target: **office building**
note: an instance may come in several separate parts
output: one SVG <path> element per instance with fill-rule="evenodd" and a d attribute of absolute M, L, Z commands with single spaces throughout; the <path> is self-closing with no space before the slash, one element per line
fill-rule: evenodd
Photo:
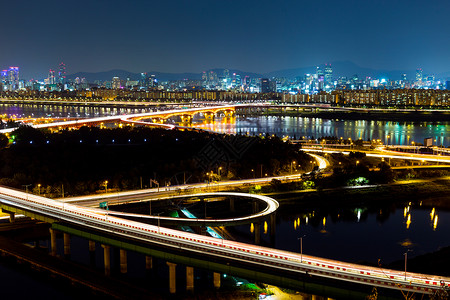
<path fill-rule="evenodd" d="M 62 85 L 64 85 L 66 82 L 66 67 L 64 63 L 62 61 L 59 65 L 58 79 L 58 83 Z"/>
<path fill-rule="evenodd" d="M 325 64 L 325 73 L 324 77 L 325 81 L 325 84 L 331 84 L 332 82 L 332 77 L 333 72 L 331 64 Z"/>
<path fill-rule="evenodd" d="M 47 84 L 54 85 L 56 83 L 55 72 L 54 70 L 50 69 L 49 71 L 47 80 Z"/>
<path fill-rule="evenodd" d="M 423 78 L 423 70 L 420 68 L 419 67 L 416 71 L 416 82 L 422 82 Z"/>

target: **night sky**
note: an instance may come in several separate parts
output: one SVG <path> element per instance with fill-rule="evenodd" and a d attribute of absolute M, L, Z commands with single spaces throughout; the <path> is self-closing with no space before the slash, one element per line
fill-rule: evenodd
<path fill-rule="evenodd" d="M 336 61 L 349 60 L 363 67 L 398 70 L 422 68 L 436 74 L 450 70 L 450 1 L 446 0 L 361 0 L 357 1 L 319 0 L 282 0 L 278 1 L 260 0 L 166 0 L 162 1 L 142 0 L 79 0 L 75 1 L 55 0 L 0 0 L 1 13 L 0 54 L 0 68 L 19 65 L 23 77 L 46 75 L 49 68 L 56 68 L 61 60 L 66 64 L 68 74 L 80 71 L 92 72 L 122 69 L 134 72 L 152 71 L 169 72 L 199 72 L 212 68 L 229 68 L 252 72 L 262 73 L 284 69 L 311 66 Z"/>

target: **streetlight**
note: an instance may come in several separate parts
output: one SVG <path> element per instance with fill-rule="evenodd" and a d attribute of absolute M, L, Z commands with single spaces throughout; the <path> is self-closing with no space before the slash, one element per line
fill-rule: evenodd
<path fill-rule="evenodd" d="M 301 264 L 303 260 L 302 259 L 303 254 L 302 256 L 303 250 L 302 243 L 303 237 L 305 237 L 305 235 L 303 235 L 303 236 L 298 238 L 299 241 L 300 239 L 300 250 L 301 254 L 300 252 L 301 256 Z"/>
<path fill-rule="evenodd" d="M 404 254 L 405 258 L 405 280 L 406 282 L 407 272 L 407 253 L 413 250 L 407 249 L 407 250 Z"/>
<path fill-rule="evenodd" d="M 38 195 L 40 195 L 40 190 L 41 184 L 38 184 Z"/>
<path fill-rule="evenodd" d="M 28 187 L 32 185 L 30 184 L 26 185 L 21 185 L 26 188 L 26 200 L 28 200 Z"/>
<path fill-rule="evenodd" d="M 105 191 L 105 195 L 107 192 L 107 187 L 108 181 L 106 181 L 108 180 L 104 181 Z"/>
<path fill-rule="evenodd" d="M 163 212 L 159 212 L 158 214 L 157 212 L 158 218 L 158 233 L 160 233 L 160 214 Z"/>
<path fill-rule="evenodd" d="M 294 162 L 291 162 L 290 167 L 290 172 L 292 175 L 293 165 L 297 164 L 296 163 L 296 161 L 292 161 Z"/>

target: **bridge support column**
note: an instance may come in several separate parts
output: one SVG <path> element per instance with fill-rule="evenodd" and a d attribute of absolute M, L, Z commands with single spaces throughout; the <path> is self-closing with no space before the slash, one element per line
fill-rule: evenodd
<path fill-rule="evenodd" d="M 50 233 L 50 240 L 51 248 L 50 255 L 55 256 L 56 256 L 56 249 L 57 245 L 56 236 L 56 231 L 53 229 L 51 228 L 49 229 Z"/>
<path fill-rule="evenodd" d="M 214 288 L 219 289 L 221 285 L 221 274 L 219 273 L 214 272 L 213 275 L 213 280 Z"/>
<path fill-rule="evenodd" d="M 110 276 L 111 274 L 110 254 L 110 247 L 111 246 L 102 244 L 102 248 L 104 249 L 104 268 L 105 274 L 106 276 Z"/>
<path fill-rule="evenodd" d="M 95 245 L 95 241 L 89 240 L 89 252 L 95 252 L 96 248 Z"/>
<path fill-rule="evenodd" d="M 176 292 L 176 266 L 178 266 L 174 263 L 168 262 L 165 263 L 169 266 L 169 290 L 171 294 L 175 294 Z"/>
<path fill-rule="evenodd" d="M 230 210 L 231 212 L 235 212 L 235 200 L 234 198 L 230 198 Z"/>
<path fill-rule="evenodd" d="M 182 115 L 181 118 L 182 124 L 191 124 L 192 122 L 192 116 L 190 115 Z"/>
<path fill-rule="evenodd" d="M 270 216 L 270 232 L 271 238 L 274 238 L 275 237 L 276 227 L 276 212 L 273 212 Z"/>
<path fill-rule="evenodd" d="M 15 221 L 15 213 L 13 212 L 9 212 L 9 221 L 10 223 L 14 223 Z"/>
<path fill-rule="evenodd" d="M 147 271 L 152 269 L 153 267 L 153 258 L 150 256 L 146 256 L 145 259 L 146 264 L 145 266 Z"/>
<path fill-rule="evenodd" d="M 258 213 L 259 209 L 259 206 L 257 201 L 253 201 L 253 212 L 254 214 Z"/>
<path fill-rule="evenodd" d="M 192 293 L 194 290 L 194 268 L 192 267 L 186 266 L 186 291 Z"/>
<path fill-rule="evenodd" d="M 254 232 L 255 244 L 258 245 L 260 244 L 260 229 L 261 225 L 260 227 L 260 222 L 255 222 L 254 225 Z"/>
<path fill-rule="evenodd" d="M 64 256 L 66 257 L 70 257 L 70 235 L 68 233 L 64 233 L 63 235 L 64 245 Z"/>
<path fill-rule="evenodd" d="M 205 120 L 208 122 L 214 122 L 215 118 L 215 114 L 212 112 L 208 112 L 204 113 Z"/>
<path fill-rule="evenodd" d="M 95 241 L 90 240 L 88 241 L 89 245 L 89 250 L 90 264 L 91 266 L 95 266 L 96 259 L 95 254 L 96 246 Z"/>
<path fill-rule="evenodd" d="M 127 254 L 126 250 L 122 249 L 120 249 L 120 272 L 123 274 L 127 273 Z"/>

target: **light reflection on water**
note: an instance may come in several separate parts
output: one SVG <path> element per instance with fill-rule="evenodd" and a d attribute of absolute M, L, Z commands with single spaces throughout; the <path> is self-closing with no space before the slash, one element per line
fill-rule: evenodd
<path fill-rule="evenodd" d="M 299 237 L 303 237 L 303 253 L 311 255 L 350 262 L 368 262 L 376 264 L 379 258 L 382 264 L 387 264 L 397 260 L 401 260 L 406 249 L 412 250 L 408 256 L 413 257 L 436 251 L 443 247 L 450 246 L 448 235 L 450 228 L 450 212 L 438 209 L 424 208 L 412 205 L 388 210 L 382 209 L 370 211 L 364 208 L 358 208 L 343 210 L 338 213 L 321 213 L 320 209 L 308 211 L 304 213 L 285 213 L 281 216 L 278 216 L 274 248 L 295 252 L 300 252 Z M 249 233 L 255 229 L 248 225 L 236 227 L 240 231 Z M 262 234 L 261 239 L 270 244 L 270 229 Z M 405 215 L 404 208 L 408 211 Z"/>
<path fill-rule="evenodd" d="M 253 135 L 265 134 L 294 137 L 298 139 L 302 137 L 309 138 L 319 138 L 325 136 L 330 136 L 355 139 L 372 140 L 380 139 L 384 144 L 407 145 L 422 143 L 425 138 L 432 138 L 434 145 L 450 146 L 450 122 L 403 122 L 381 121 L 324 119 L 307 117 L 296 117 L 256 116 L 248 117 L 242 116 L 230 118 L 216 117 L 214 123 L 206 122 L 203 116 L 199 114 L 194 116 L 194 126 L 223 133 L 234 134 L 239 133 Z M 0 114 L 15 115 L 19 117 L 29 116 L 34 117 L 68 117 L 83 118 L 151 112 L 155 107 L 140 107 L 136 108 L 114 107 L 45 105 L 37 104 L 10 104 L 0 103 Z"/>
<path fill-rule="evenodd" d="M 305 117 L 281 117 L 263 116 L 255 117 L 251 117 L 238 117 L 234 120 L 217 118 L 215 123 L 200 123 L 199 127 L 224 133 L 239 133 L 252 135 L 267 134 L 271 135 L 275 134 L 280 137 L 287 136 L 291 138 L 318 138 L 326 136 L 342 137 L 345 139 L 381 140 L 384 144 L 407 145 L 411 145 L 413 142 L 422 144 L 425 138 L 433 138 L 433 145 L 439 145 L 450 146 L 450 122 L 404 122 L 382 121 L 350 120 L 333 120 Z M 204 120 L 198 120 L 199 123 Z"/>

